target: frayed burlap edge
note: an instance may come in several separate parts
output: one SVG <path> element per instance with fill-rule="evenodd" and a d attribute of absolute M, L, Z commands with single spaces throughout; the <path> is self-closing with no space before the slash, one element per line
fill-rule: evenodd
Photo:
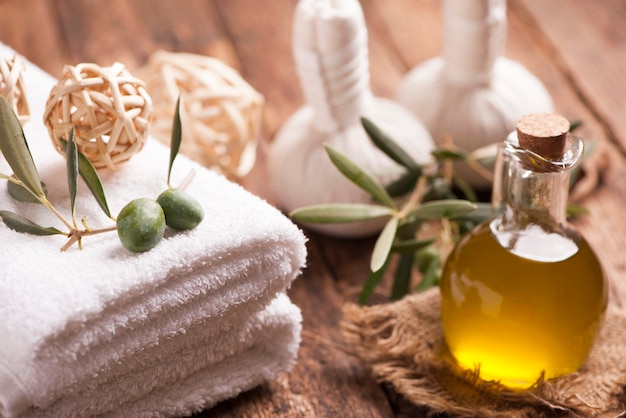
<path fill-rule="evenodd" d="M 626 314 L 610 308 L 595 346 L 583 368 L 577 373 L 546 381 L 540 380 L 528 391 L 512 391 L 494 382 L 480 380 L 477 371 L 461 371 L 451 359 L 442 337 L 439 309 L 440 296 L 437 288 L 421 294 L 410 295 L 397 302 L 369 307 L 360 307 L 354 304 L 345 304 L 342 330 L 345 338 L 354 347 L 356 354 L 369 365 L 375 378 L 380 382 L 387 382 L 400 394 L 415 405 L 428 407 L 433 415 L 443 413 L 463 417 L 517 417 L 556 416 L 626 416 L 626 407 L 623 402 L 626 382 Z"/>

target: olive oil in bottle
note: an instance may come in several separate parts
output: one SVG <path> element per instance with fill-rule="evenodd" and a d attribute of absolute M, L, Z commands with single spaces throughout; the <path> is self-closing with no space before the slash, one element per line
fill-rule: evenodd
<path fill-rule="evenodd" d="M 499 181 L 494 184 L 494 203 L 503 209 L 496 218 L 480 225 L 462 239 L 448 257 L 443 271 L 441 285 L 443 332 L 450 352 L 463 368 L 479 369 L 482 379 L 495 380 L 514 388 L 529 387 L 541 377 L 550 378 L 576 371 L 585 361 L 604 316 L 607 303 L 607 287 L 600 263 L 585 239 L 568 226 L 565 219 L 570 170 L 577 164 L 582 153 L 582 141 L 570 134 L 568 120 L 556 115 L 527 115 L 518 122 L 517 131 L 511 134 L 504 143 L 499 158 L 497 174 Z"/>

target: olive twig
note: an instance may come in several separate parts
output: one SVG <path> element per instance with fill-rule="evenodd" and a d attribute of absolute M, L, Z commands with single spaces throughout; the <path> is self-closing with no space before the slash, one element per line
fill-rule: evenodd
<path fill-rule="evenodd" d="M 68 249 L 74 244 L 78 242 L 79 246 L 82 247 L 82 243 L 81 241 L 83 237 L 88 236 L 109 232 L 115 231 L 117 226 L 111 226 L 106 228 L 94 229 L 85 229 L 83 230 L 75 228 L 71 229 L 67 236 L 69 238 L 67 242 L 61 247 L 61 251 L 64 251 Z"/>
<path fill-rule="evenodd" d="M 47 207 L 69 230 L 75 229 L 75 227 L 70 224 L 65 218 L 52 204 L 46 197 L 44 197 L 38 198 L 45 207 Z"/>
<path fill-rule="evenodd" d="M 109 209 L 101 179 L 91 161 L 77 149 L 74 140 L 74 127 L 70 132 L 68 141 L 61 139 L 66 156 L 66 167 L 70 201 L 71 220 L 66 219 L 47 198 L 45 184 L 40 180 L 38 171 L 31 154 L 19 120 L 4 98 L 0 97 L 0 116 L 9 121 L 6 125 L 0 124 L 0 151 L 14 171 L 14 175 L 0 174 L 0 179 L 8 180 L 9 193 L 15 200 L 30 203 L 40 203 L 65 225 L 67 232 L 51 227 L 42 226 L 12 211 L 0 210 L 0 220 L 10 228 L 18 232 L 41 236 L 62 235 L 68 237 L 60 251 L 65 251 L 77 243 L 82 250 L 82 237 L 108 232 L 116 231 L 123 246 L 131 252 L 142 252 L 151 249 L 162 239 L 166 226 L 181 231 L 194 229 L 204 218 L 204 210 L 201 204 L 184 190 L 195 176 L 195 170 L 191 170 L 177 189 L 170 187 L 170 176 L 173 163 L 178 152 L 182 137 L 178 103 L 174 120 L 174 126 L 167 180 L 168 189 L 161 193 L 157 199 L 145 198 L 134 199 L 123 207 L 117 217 L 113 216 Z M 81 229 L 75 211 L 78 183 L 78 175 L 82 178 L 103 212 L 115 222 L 114 226 L 92 230 L 85 217 L 80 218 Z"/>

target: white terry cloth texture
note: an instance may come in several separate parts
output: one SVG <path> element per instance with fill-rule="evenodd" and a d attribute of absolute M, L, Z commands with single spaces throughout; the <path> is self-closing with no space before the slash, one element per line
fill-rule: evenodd
<path fill-rule="evenodd" d="M 180 350 L 168 350 L 166 355 L 161 348 L 138 354 L 140 359 L 134 359 L 126 367 L 126 372 L 113 380 L 98 382 L 99 379 L 89 380 L 89 386 L 74 389 L 45 409 L 31 407 L 21 417 L 117 416 L 121 417 L 186 416 L 212 406 L 221 400 L 234 396 L 265 381 L 273 379 L 293 362 L 300 343 L 300 321 L 293 321 L 301 317 L 299 309 L 291 303 L 285 294 L 279 294 L 275 300 L 264 310 L 248 318 L 240 325 L 214 335 L 205 336 L 200 332 L 178 339 L 187 342 Z M 164 381 L 177 383 L 173 385 L 163 385 Z"/>
<path fill-rule="evenodd" d="M 61 253 L 64 236 L 39 237 L 14 232 L 0 221 L 0 416 L 61 416 L 59 411 L 75 416 L 137 412 L 138 416 L 171 416 L 188 414 L 258 385 L 288 369 L 296 357 L 300 337 L 301 313 L 283 294 L 305 266 L 307 240 L 299 229 L 274 207 L 239 186 L 179 155 L 174 164 L 171 181 L 176 185 L 193 169 L 197 173 L 186 190 L 204 206 L 205 220 L 194 230 L 182 232 L 167 231 L 163 240 L 149 252 L 134 254 L 125 250 L 113 232 L 83 238 L 83 250 L 75 246 Z M 65 161 L 55 150 L 42 121 L 45 101 L 56 80 L 28 61 L 24 79 L 32 117 L 24 126 L 25 135 L 52 204 L 70 220 Z M 150 137 L 144 149 L 116 172 L 100 172 L 111 211 L 116 214 L 127 202 L 138 197 L 155 197 L 166 188 L 169 149 Z M 40 205 L 18 202 L 10 197 L 5 184 L 0 183 L 0 210 L 14 211 L 44 226 L 62 227 L 58 219 Z M 114 222 L 106 217 L 80 179 L 76 210 L 77 218 L 85 217 L 91 228 L 110 226 Z M 11 174 L 11 168 L 0 157 L 0 173 Z M 13 50 L 0 43 L 0 54 L 14 54 Z"/>

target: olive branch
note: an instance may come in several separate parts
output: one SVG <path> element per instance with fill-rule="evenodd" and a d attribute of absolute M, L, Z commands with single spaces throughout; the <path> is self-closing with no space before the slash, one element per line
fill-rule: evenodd
<path fill-rule="evenodd" d="M 432 151 L 433 161 L 427 164 L 419 164 L 390 137 L 369 119 L 361 118 L 362 125 L 371 141 L 387 156 L 404 168 L 404 174 L 390 184 L 384 186 L 355 163 L 350 158 L 328 144 L 324 145 L 326 153 L 335 167 L 347 178 L 371 196 L 374 202 L 370 204 L 335 203 L 312 205 L 296 209 L 289 214 L 293 219 L 305 223 L 327 224 L 356 222 L 384 218 L 388 218 L 376 240 L 370 258 L 370 272 L 359 295 L 359 304 L 366 304 L 390 267 L 392 256 L 397 254 L 398 258 L 393 277 L 390 299 L 396 300 L 413 291 L 423 291 L 439 284 L 442 264 L 448 252 L 461 237 L 477 225 L 495 216 L 499 209 L 493 208 L 490 201 L 481 201 L 478 195 L 463 178 L 456 173 L 453 166 L 455 162 L 462 161 L 491 183 L 493 179 L 492 171 L 497 155 L 497 143 L 470 152 L 456 148 L 450 138 L 445 138 L 441 147 Z M 415 288 L 411 289 L 412 274 L 416 269 L 421 278 Z M 570 205 L 569 214 L 582 214 L 580 207 Z M 435 234 L 425 232 L 426 226 L 434 225 Z M 574 121 L 571 126 L 572 131 L 580 126 L 580 121 Z M 580 173 L 572 174 L 572 186 Z"/>
<path fill-rule="evenodd" d="M 13 109 L 4 97 L 0 97 L 0 150 L 13 171 L 13 175 L 0 173 L 0 178 L 8 181 L 8 192 L 16 201 L 41 204 L 49 210 L 59 219 L 66 229 L 65 231 L 52 227 L 44 227 L 21 215 L 7 210 L 0 210 L 0 218 L 9 228 L 19 232 L 40 236 L 65 235 L 68 239 L 61 248 L 63 252 L 77 243 L 82 250 L 82 238 L 88 236 L 117 230 L 117 225 L 99 229 L 89 228 L 86 218 L 82 218 L 79 223 L 76 217 L 75 209 L 79 175 L 81 177 L 106 216 L 112 220 L 116 221 L 109 208 L 102 182 L 95 168 L 89 159 L 78 150 L 74 139 L 75 131 L 72 127 L 66 140 L 61 141 L 66 160 L 67 182 L 69 191 L 71 219 L 66 219 L 48 199 L 45 185 L 41 180 L 20 122 Z M 168 187 L 172 188 L 170 178 L 173 165 L 179 150 L 182 138 L 182 130 L 179 112 L 180 108 L 180 97 L 177 101 L 173 122 L 167 182 Z M 184 180 L 179 188 L 183 188 L 193 179 L 193 170 Z"/>

